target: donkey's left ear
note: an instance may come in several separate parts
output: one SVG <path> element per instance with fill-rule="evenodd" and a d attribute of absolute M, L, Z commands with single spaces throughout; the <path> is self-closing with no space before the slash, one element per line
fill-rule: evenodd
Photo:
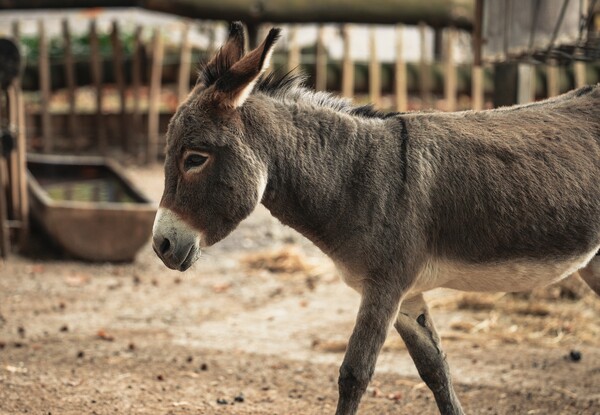
<path fill-rule="evenodd" d="M 219 78 L 215 84 L 215 92 L 214 98 L 217 104 L 223 107 L 230 108 L 238 108 L 246 101 L 260 77 L 269 66 L 275 43 L 280 36 L 281 29 L 275 28 L 270 30 L 265 40 L 255 49 L 247 54 L 236 63 L 224 74 Z"/>

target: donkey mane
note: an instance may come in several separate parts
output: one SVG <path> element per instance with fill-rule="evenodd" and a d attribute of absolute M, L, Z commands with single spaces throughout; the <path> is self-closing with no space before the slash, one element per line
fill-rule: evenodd
<path fill-rule="evenodd" d="M 386 119 L 401 114 L 397 112 L 385 112 L 377 110 L 370 104 L 358 106 L 354 106 L 349 99 L 336 96 L 328 92 L 311 90 L 305 86 L 306 78 L 304 74 L 293 71 L 285 73 L 272 72 L 262 77 L 258 83 L 255 91 L 269 96 L 283 102 L 304 102 L 319 107 L 329 108 L 336 111 L 359 117 L 368 118 Z"/>

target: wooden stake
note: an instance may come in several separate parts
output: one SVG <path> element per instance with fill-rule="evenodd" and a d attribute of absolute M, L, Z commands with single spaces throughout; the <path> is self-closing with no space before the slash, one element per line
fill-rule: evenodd
<path fill-rule="evenodd" d="M 454 28 L 448 28 L 445 33 L 446 37 L 445 47 L 444 78 L 444 93 L 447 111 L 455 111 L 456 109 L 457 81 L 456 76 L 456 69 L 454 61 L 454 46 L 456 33 Z"/>
<path fill-rule="evenodd" d="M 401 24 L 396 26 L 396 49 L 395 72 L 395 110 L 401 112 L 406 112 L 408 108 L 407 75 L 406 63 L 404 57 L 403 36 L 404 28 Z"/>
<path fill-rule="evenodd" d="M 74 60 L 72 52 L 71 35 L 68 18 L 62 19 L 62 28 L 64 43 L 64 67 L 67 90 L 68 110 L 68 136 L 74 144 L 76 151 L 80 150 L 79 146 L 80 144 L 77 138 L 76 115 L 76 82 Z"/>
<path fill-rule="evenodd" d="M 159 132 L 160 98 L 163 55 L 163 43 L 160 31 L 157 27 L 154 31 L 152 42 L 152 60 L 149 99 L 148 120 L 148 136 L 147 163 L 153 163 L 157 161 L 158 152 Z"/>
<path fill-rule="evenodd" d="M 178 102 L 179 104 L 183 102 L 187 96 L 189 91 L 190 76 L 191 70 L 191 45 L 189 33 L 190 29 L 190 23 L 185 23 L 182 30 L 181 40 L 180 57 L 178 79 Z"/>
<path fill-rule="evenodd" d="M 301 63 L 301 53 L 298 40 L 298 29 L 297 25 L 292 25 L 290 28 L 288 55 L 288 71 L 291 71 L 295 69 L 300 67 Z"/>
<path fill-rule="evenodd" d="M 472 108 L 475 110 L 482 110 L 484 105 L 484 96 L 483 73 L 481 54 L 482 52 L 482 30 L 483 8 L 483 0 L 476 0 L 475 9 L 474 26 L 472 38 L 473 57 L 472 76 L 471 94 Z"/>
<path fill-rule="evenodd" d="M 102 114 L 103 108 L 102 79 L 102 60 L 100 55 L 98 34 L 97 33 L 97 23 L 94 18 L 90 23 L 90 50 L 91 54 L 90 58 L 92 82 L 93 82 L 96 94 L 95 130 L 95 138 L 101 154 L 105 155 L 107 152 L 107 144 L 106 140 L 105 127 Z"/>
<path fill-rule="evenodd" d="M 419 79 L 419 83 L 421 102 L 421 108 L 426 108 L 430 106 L 430 99 L 429 95 L 430 87 L 430 67 L 427 61 L 427 50 L 426 33 L 427 27 L 424 22 L 419 24 L 420 46 L 420 53 L 419 70 L 420 74 Z"/>
<path fill-rule="evenodd" d="M 111 38 L 111 43 L 113 51 L 113 69 L 115 80 L 119 94 L 119 112 L 121 141 L 123 150 L 127 151 L 131 149 L 131 140 L 129 136 L 128 125 L 126 111 L 126 90 L 124 68 L 123 64 L 124 60 L 123 49 L 119 33 L 120 33 L 119 24 L 115 19 L 112 23 Z"/>
<path fill-rule="evenodd" d="M 29 209 L 27 185 L 27 174 L 26 155 L 27 151 L 26 144 L 25 117 L 24 104 L 20 77 L 16 78 L 13 84 L 16 106 L 16 130 L 17 138 L 16 149 L 18 168 L 19 205 L 19 211 L 18 218 L 20 222 L 18 245 L 20 251 L 24 250 L 26 246 L 29 229 Z M 13 36 L 16 42 L 19 43 L 20 37 L 20 26 L 18 21 L 13 22 Z"/>
<path fill-rule="evenodd" d="M 315 89 L 321 91 L 326 90 L 327 86 L 327 55 L 324 42 L 324 26 L 320 25 L 318 29 L 316 48 L 315 75 Z"/>
<path fill-rule="evenodd" d="M 556 61 L 552 59 L 550 59 L 547 64 L 546 69 L 547 67 L 547 97 L 553 97 L 559 95 L 560 91 L 560 87 L 559 68 Z"/>
<path fill-rule="evenodd" d="M 137 156 L 138 163 L 142 163 L 145 162 L 147 148 L 143 147 L 145 140 L 142 140 L 142 136 L 145 136 L 144 130 L 141 118 L 140 104 L 141 94 L 141 55 L 143 51 L 143 47 L 141 41 L 142 26 L 137 26 L 134 32 L 133 41 L 132 83 L 133 91 L 133 99 L 132 114 L 133 126 L 132 130 L 133 144 L 133 151 Z"/>
<path fill-rule="evenodd" d="M 349 98 L 353 98 L 354 94 L 354 63 L 351 54 L 351 26 L 348 24 L 344 24 L 342 28 L 343 45 L 342 80 L 342 96 Z"/>
<path fill-rule="evenodd" d="M 48 50 L 44 21 L 40 19 L 38 22 L 39 46 L 39 71 L 40 93 L 40 110 L 42 122 L 43 151 L 48 152 L 52 151 L 54 147 L 54 143 L 52 131 L 50 112 L 50 99 L 51 95 L 50 72 Z"/>
<path fill-rule="evenodd" d="M 380 107 L 381 87 L 381 69 L 377 54 L 376 29 L 371 26 L 370 33 L 370 48 L 369 71 L 369 94 L 371 103 L 376 107 Z"/>

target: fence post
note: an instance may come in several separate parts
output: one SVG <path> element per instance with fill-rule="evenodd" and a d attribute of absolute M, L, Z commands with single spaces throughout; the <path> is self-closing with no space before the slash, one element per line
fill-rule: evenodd
<path fill-rule="evenodd" d="M 102 115 L 103 110 L 102 71 L 102 60 L 100 54 L 96 19 L 92 19 L 90 23 L 89 33 L 90 43 L 90 57 L 92 84 L 93 82 L 96 95 L 95 129 L 95 136 L 97 144 L 102 155 L 106 154 L 107 150 L 107 146 L 104 121 Z"/>
<path fill-rule="evenodd" d="M 426 33 L 427 27 L 425 23 L 421 22 L 419 25 L 420 51 L 419 71 L 420 73 L 419 84 L 421 103 L 421 108 L 427 108 L 430 104 L 430 98 L 429 94 L 430 90 L 430 79 L 431 75 L 430 72 L 431 68 L 427 61 L 427 52 Z"/>
<path fill-rule="evenodd" d="M 137 157 L 137 162 L 141 164 L 145 161 L 146 154 L 146 150 L 143 146 L 146 140 L 142 140 L 143 132 L 143 125 L 141 117 L 140 105 L 141 85 L 141 55 L 143 48 L 141 41 L 141 37 L 142 27 L 138 25 L 135 29 L 133 37 L 132 75 L 133 98 L 132 113 L 133 129 L 132 127 L 133 150 Z"/>
<path fill-rule="evenodd" d="M 162 69 L 163 59 L 163 46 L 162 37 L 159 29 L 155 27 L 152 40 L 152 60 L 150 86 L 149 94 L 148 121 L 148 143 L 146 163 L 156 162 L 158 154 L 159 126 Z"/>
<path fill-rule="evenodd" d="M 321 91 L 326 90 L 327 86 L 327 54 L 324 43 L 324 25 L 319 25 L 317 36 L 316 48 L 315 67 L 315 89 Z"/>
<path fill-rule="evenodd" d="M 64 44 L 64 63 L 65 77 L 67 89 L 68 111 L 68 134 L 69 138 L 73 143 L 77 152 L 79 149 L 79 140 L 77 139 L 76 124 L 76 83 L 74 61 L 72 50 L 71 33 L 68 19 L 64 18 L 62 21 L 62 29 Z"/>
<path fill-rule="evenodd" d="M 354 63 L 351 54 L 351 26 L 348 24 L 344 24 L 342 28 L 343 47 L 342 76 L 342 95 L 348 98 L 352 98 L 354 94 Z"/>
<path fill-rule="evenodd" d="M 45 152 L 49 152 L 53 150 L 54 144 L 51 122 L 50 111 L 50 99 L 51 95 L 50 74 L 48 48 L 44 22 L 41 18 L 38 22 L 39 46 L 39 71 L 40 93 L 40 109 L 42 124 L 43 150 Z"/>
<path fill-rule="evenodd" d="M 178 78 L 178 104 L 182 103 L 188 95 L 189 89 L 191 66 L 191 45 L 189 33 L 190 29 L 190 25 L 187 21 L 182 28 L 181 38 L 180 55 Z"/>
<path fill-rule="evenodd" d="M 444 91 L 446 107 L 446 111 L 455 111 L 456 109 L 457 82 L 456 77 L 456 68 L 454 62 L 454 46 L 456 33 L 454 28 L 451 27 L 446 30 L 445 35 L 446 35 L 444 52 L 445 50 L 444 77 Z"/>
<path fill-rule="evenodd" d="M 560 91 L 560 85 L 559 68 L 557 63 L 554 59 L 550 59 L 547 63 L 546 67 L 547 71 L 547 97 L 553 97 L 559 95 Z"/>
<path fill-rule="evenodd" d="M 396 48 L 395 71 L 395 110 L 401 112 L 406 112 L 408 107 L 407 86 L 407 72 L 406 63 L 404 59 L 404 46 L 403 42 L 404 26 L 400 24 L 396 26 Z"/>
<path fill-rule="evenodd" d="M 13 84 L 16 107 L 16 128 L 17 138 L 16 149 L 18 169 L 19 205 L 18 217 L 21 223 L 19 231 L 18 244 L 19 250 L 23 251 L 26 245 L 29 228 L 29 209 L 27 185 L 26 164 L 26 152 L 25 115 L 21 81 L 20 77 L 17 77 Z M 20 26 L 19 21 L 14 21 L 12 29 L 14 40 L 18 45 L 20 41 Z"/>
<path fill-rule="evenodd" d="M 381 68 L 378 59 L 377 52 L 376 31 L 375 27 L 370 27 L 370 45 L 369 74 L 369 94 L 371 103 L 376 107 L 380 107 L 381 87 Z"/>
<path fill-rule="evenodd" d="M 483 5 L 483 0 L 476 0 L 475 7 L 475 11 L 474 28 L 472 38 L 473 57 L 471 93 L 472 108 L 475 110 L 482 110 L 484 103 L 484 96 L 483 73 L 481 54 L 482 52 L 482 27 Z"/>
<path fill-rule="evenodd" d="M 113 51 L 113 69 L 115 80 L 119 94 L 119 118 L 122 149 L 125 151 L 130 150 L 131 146 L 131 140 L 129 136 L 126 111 L 126 90 L 124 68 L 123 66 L 124 62 L 123 49 L 120 37 L 120 33 L 119 24 L 117 20 L 112 21 L 112 28 L 110 37 Z"/>
<path fill-rule="evenodd" d="M 289 33 L 288 62 L 287 68 L 289 72 L 301 66 L 301 53 L 298 40 L 298 29 L 297 25 L 291 25 Z"/>

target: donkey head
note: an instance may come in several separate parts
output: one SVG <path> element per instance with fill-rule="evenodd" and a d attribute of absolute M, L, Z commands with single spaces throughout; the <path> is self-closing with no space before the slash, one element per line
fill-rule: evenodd
<path fill-rule="evenodd" d="M 202 69 L 199 81 L 185 102 L 180 105 L 170 122 L 167 134 L 167 144 L 165 166 L 165 187 L 153 228 L 153 249 L 168 267 L 182 271 L 188 269 L 200 255 L 200 248 L 211 245 L 228 235 L 260 202 L 267 183 L 267 164 L 247 141 L 248 132 L 242 123 L 241 109 L 264 71 L 268 66 L 274 45 L 279 36 L 280 29 L 272 29 L 262 44 L 246 55 L 244 49 L 244 33 L 242 23 L 234 23 L 231 27 L 228 41 L 210 62 Z"/>

